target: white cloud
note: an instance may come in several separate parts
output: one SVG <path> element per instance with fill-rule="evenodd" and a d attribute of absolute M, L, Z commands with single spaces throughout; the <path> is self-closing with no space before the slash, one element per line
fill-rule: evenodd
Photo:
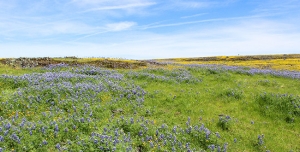
<path fill-rule="evenodd" d="M 1 32 L 0 35 L 13 36 L 17 35 L 22 36 L 36 37 L 36 36 L 40 37 L 41 36 L 47 36 L 63 34 L 83 34 L 87 33 L 92 32 L 97 29 L 95 29 L 95 27 L 90 26 L 84 23 L 72 21 L 71 20 L 67 20 L 63 21 L 57 21 L 45 23 L 41 23 L 37 24 L 38 23 L 17 22 L 5 22 L 10 24 L 0 24 L 0 27 L 2 27 L 2 29 L 6 29 Z"/>
<path fill-rule="evenodd" d="M 173 5 L 183 8 L 201 8 L 211 6 L 211 3 L 210 2 L 206 2 L 202 1 L 204 2 L 194 1 L 174 1 L 174 4 Z"/>
<path fill-rule="evenodd" d="M 109 31 L 119 31 L 126 30 L 134 26 L 135 25 L 137 24 L 134 22 L 120 22 L 118 23 L 114 23 L 108 24 L 106 25 L 106 29 Z"/>
<path fill-rule="evenodd" d="M 68 42 L 66 43 L 71 43 L 81 40 L 91 37 L 111 32 L 115 32 L 120 31 L 127 30 L 136 25 L 136 23 L 134 22 L 121 22 L 117 23 L 114 23 L 106 24 L 105 27 L 101 28 L 100 32 L 99 30 L 91 33 L 89 33 L 85 35 L 75 39 Z"/>
<path fill-rule="evenodd" d="M 165 34 L 156 34 L 144 31 L 137 31 L 133 33 L 131 31 L 123 32 L 115 32 L 114 35 L 106 35 L 104 36 L 113 39 L 118 37 L 118 41 L 107 43 L 75 43 L 71 45 L 67 44 L 39 45 L 34 46 L 27 44 L 0 45 L 0 50 L 15 50 L 15 52 L 11 51 L 10 55 L 25 56 L 69 56 L 71 55 L 83 57 L 98 56 L 111 57 L 119 57 L 133 59 L 169 58 L 174 57 L 196 57 L 203 56 L 226 55 L 274 54 L 299 53 L 300 43 L 300 33 L 292 33 L 285 30 L 293 27 L 293 25 L 280 23 L 272 21 L 252 19 L 238 22 L 233 25 L 226 25 L 214 28 L 208 27 L 194 31 L 183 31 L 175 33 Z M 39 51 L 34 52 L 34 50 L 43 50 L 43 52 Z"/>
<path fill-rule="evenodd" d="M 95 11 L 113 10 L 120 10 L 124 9 L 123 10 L 135 8 L 141 7 L 145 7 L 150 6 L 156 4 L 154 3 L 132 3 L 130 4 L 116 5 L 106 6 L 102 6 L 94 8 L 88 9 L 84 11 L 83 11 L 79 13 L 83 13 Z"/>
<path fill-rule="evenodd" d="M 222 18 L 217 18 L 201 20 L 187 21 L 174 23 L 158 24 L 151 25 L 141 26 L 141 29 L 150 29 L 157 28 L 168 27 L 179 26 L 193 24 L 203 23 L 210 22 L 228 21 L 231 20 L 242 20 L 256 18 L 261 18 L 261 16 L 244 16 L 240 17 L 236 17 Z"/>
<path fill-rule="evenodd" d="M 196 14 L 187 16 L 179 17 L 183 19 L 196 17 L 201 16 L 208 14 L 209 13 L 198 13 L 200 14 Z"/>

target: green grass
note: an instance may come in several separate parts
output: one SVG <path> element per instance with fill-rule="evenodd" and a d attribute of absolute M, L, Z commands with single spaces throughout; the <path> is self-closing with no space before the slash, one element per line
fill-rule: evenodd
<path fill-rule="evenodd" d="M 288 102 L 287 99 L 282 100 L 275 97 L 268 104 L 276 106 L 269 110 L 267 116 L 260 102 L 260 95 L 266 92 L 269 94 L 292 94 L 298 96 L 300 88 L 300 82 L 297 80 L 261 75 L 256 75 L 252 76 L 228 72 L 220 72 L 215 74 L 208 70 L 200 70 L 198 71 L 191 71 L 193 75 L 203 80 L 203 82 L 198 84 L 184 84 L 153 82 L 142 79 L 137 79 L 139 84 L 149 92 L 146 99 L 145 107 L 153 109 L 153 114 L 150 118 L 162 123 L 167 123 L 171 125 L 179 124 L 183 125 L 187 117 L 191 117 L 194 122 L 204 123 L 215 132 L 219 132 L 222 136 L 221 140 L 229 143 L 229 151 L 259 151 L 263 149 L 274 151 L 280 151 L 299 150 L 300 134 L 299 116 L 293 116 L 295 122 L 291 123 L 287 123 L 284 116 L 277 118 L 278 112 L 282 112 L 288 115 L 285 111 L 293 107 L 287 106 L 283 109 L 278 108 L 275 101 L 279 100 L 280 103 Z M 229 115 L 232 119 L 229 129 L 223 129 L 218 125 L 219 115 Z M 264 133 L 265 138 L 265 142 L 262 147 L 257 146 L 257 136 Z M 238 143 L 233 143 L 235 137 Z M 254 124 L 250 124 L 253 120 Z M 296 99 L 299 101 L 299 97 Z"/>
<path fill-rule="evenodd" d="M 112 126 L 121 128 L 126 133 L 130 132 L 133 137 L 135 150 L 151 151 L 151 148 L 139 140 L 138 132 L 142 127 L 136 123 L 130 126 L 123 120 L 116 124 L 116 120 L 122 116 L 136 120 L 142 116 L 155 124 L 148 126 L 149 130 L 147 135 L 153 135 L 158 128 L 163 124 L 167 125 L 170 131 L 175 125 L 182 128 L 186 127 L 186 123 L 189 117 L 192 124 L 204 124 L 213 133 L 218 132 L 222 138 L 212 138 L 210 142 L 203 140 L 205 136 L 195 133 L 191 133 L 190 136 L 178 134 L 178 138 L 184 140 L 189 141 L 192 146 L 207 149 L 208 144 L 217 143 L 219 144 L 228 143 L 228 151 L 300 151 L 300 113 L 299 109 L 295 108 L 292 102 L 300 106 L 300 80 L 278 77 L 267 75 L 249 75 L 235 72 L 217 71 L 198 68 L 181 68 L 170 70 L 161 68 L 155 69 L 138 69 L 133 71 L 120 69 L 117 72 L 124 74 L 126 81 L 120 83 L 123 88 L 132 84 L 139 86 L 146 91 L 143 105 L 139 108 L 129 104 L 130 100 L 123 100 L 119 102 L 114 102 L 113 98 L 117 97 L 119 93 L 112 90 L 96 95 L 102 100 L 100 109 L 95 105 L 91 104 L 91 108 L 94 112 L 95 118 L 100 120 L 93 123 L 101 130 L 110 122 Z M 13 94 L 18 92 L 18 88 L 26 88 L 28 84 L 24 83 L 17 83 L 0 79 L 1 94 L 0 102 L 11 101 Z M 46 70 L 38 69 L 16 69 L 1 65 L 0 68 L 0 74 L 15 75 L 21 75 L 27 73 L 44 73 Z M 41 117 L 30 113 L 39 113 L 49 110 L 50 103 L 46 102 L 42 106 L 32 111 L 28 110 L 29 114 L 24 116 L 29 120 L 36 121 L 43 119 Z M 55 144 L 59 141 L 66 141 L 66 138 L 75 140 L 75 135 L 66 134 L 66 137 L 61 137 L 56 139 L 52 138 L 48 142 L 52 147 L 48 149 L 38 149 L 40 150 L 53 151 Z M 5 119 L 10 119 L 13 112 L 22 110 L 14 109 L 5 109 L 1 106 L 0 113 Z M 88 136 L 82 135 L 91 133 L 90 126 L 82 126 L 78 125 L 80 133 L 73 133 L 85 137 L 88 142 Z M 6 146 L 10 146 L 8 151 L 18 146 L 14 143 L 0 143 L 0 147 Z M 50 90 L 43 92 L 45 96 L 51 96 L 56 102 L 56 95 L 52 95 Z M 72 104 L 60 105 L 63 110 L 72 109 Z M 159 76 L 169 77 L 168 81 L 159 77 L 153 79 L 149 75 Z M 190 74 L 189 79 L 181 79 L 177 76 Z M 77 150 L 81 148 L 75 144 L 69 148 Z M 78 102 L 74 104 L 78 107 L 83 107 L 83 103 Z M 68 92 L 62 94 L 62 98 L 67 98 Z M 257 137 L 263 134 L 262 143 Z M 85 151 L 93 151 L 95 147 L 91 147 Z M 165 150 L 170 150 L 173 146 L 166 146 Z M 35 138 L 28 135 L 24 135 L 24 138 Z M 120 151 L 124 151 L 121 146 L 116 148 Z M 133 77 L 132 73 L 141 74 Z M 57 118 L 46 118 L 50 121 Z M 225 116 L 230 116 L 230 119 L 226 120 Z M 41 137 L 34 140 L 43 140 Z M 72 80 L 71 83 L 77 83 Z M 86 80 L 90 82 L 95 80 Z M 58 115 L 55 117 L 64 117 Z"/>

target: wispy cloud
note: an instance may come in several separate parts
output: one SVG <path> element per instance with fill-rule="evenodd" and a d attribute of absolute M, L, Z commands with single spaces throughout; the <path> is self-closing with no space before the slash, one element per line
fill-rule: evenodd
<path fill-rule="evenodd" d="M 185 22 L 181 22 L 166 24 L 162 24 L 146 26 L 142 26 L 141 29 L 145 30 L 147 29 L 160 28 L 165 27 L 180 26 L 184 25 L 193 24 L 209 22 L 225 21 L 234 20 L 250 19 L 253 18 L 260 18 L 264 16 L 243 16 L 241 17 L 237 17 L 221 18 L 216 18 L 212 19 L 200 20 Z"/>
<path fill-rule="evenodd" d="M 47 36 L 65 34 L 83 34 L 95 30 L 95 27 L 92 27 L 84 23 L 73 21 L 71 19 L 67 19 L 67 20 L 56 21 L 45 23 L 37 23 L 17 22 L 13 22 L 7 25 L 1 25 L 7 30 L 1 31 L 1 35 L 7 35 L 14 36 L 14 35 L 34 37 L 39 36 Z M 10 26 L 15 28 L 12 28 L 12 29 L 6 26 Z"/>
<path fill-rule="evenodd" d="M 300 1 L 298 0 L 286 0 L 282 1 L 272 0 L 267 0 L 263 3 L 258 3 L 258 7 L 253 10 L 253 12 L 258 13 L 287 13 L 292 11 L 293 10 L 298 12 L 300 5 Z"/>
<path fill-rule="evenodd" d="M 203 1 L 204 2 L 194 1 L 174 1 L 174 4 L 172 5 L 179 6 L 182 8 L 200 8 L 207 7 L 211 5 L 211 2 Z"/>
<path fill-rule="evenodd" d="M 115 23 L 107 24 L 106 27 L 108 31 L 119 31 L 126 30 L 134 26 L 135 25 L 137 24 L 134 22 L 118 22 L 120 23 Z"/>
<path fill-rule="evenodd" d="M 201 16 L 208 14 L 209 13 L 198 13 L 200 14 L 196 14 L 187 16 L 179 17 L 183 19 L 196 17 Z"/>
<path fill-rule="evenodd" d="M 139 7 L 145 7 L 157 4 L 155 3 L 134 3 L 130 4 L 123 5 L 107 6 L 101 6 L 96 8 L 92 8 L 84 11 L 78 12 L 81 13 L 85 13 L 95 11 L 113 10 L 127 9 Z"/>
<path fill-rule="evenodd" d="M 100 28 L 103 30 L 99 31 L 98 31 L 91 33 L 85 35 L 75 39 L 67 42 L 68 43 L 73 43 L 78 41 L 81 40 L 94 36 L 111 32 L 115 32 L 127 30 L 136 25 L 136 23 L 135 22 L 131 22 L 125 21 L 126 22 L 122 22 L 106 24 L 105 27 Z"/>

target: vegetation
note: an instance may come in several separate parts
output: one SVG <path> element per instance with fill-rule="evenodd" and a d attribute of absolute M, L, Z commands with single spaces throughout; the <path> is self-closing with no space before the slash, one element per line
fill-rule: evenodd
<path fill-rule="evenodd" d="M 300 81 L 299 72 L 293 71 L 280 71 L 211 64 L 177 64 L 180 62 L 142 61 L 119 61 L 123 63 L 144 63 L 133 69 L 124 68 L 110 69 L 99 67 L 89 59 L 68 58 L 50 59 L 52 64 L 30 68 L 0 64 L 0 151 L 141 151 L 300 151 Z M 82 64 L 69 64 L 74 62 Z M 83 63 L 93 63 L 88 65 Z"/>
<path fill-rule="evenodd" d="M 300 55 L 298 54 L 285 54 L 283 55 L 267 55 L 245 56 L 223 56 L 213 57 L 191 58 L 185 58 L 169 59 L 166 61 L 170 61 L 183 64 L 217 64 L 226 65 L 233 66 L 231 65 L 238 66 L 244 66 L 257 68 L 261 69 L 265 69 L 286 70 L 293 70 L 300 71 Z"/>

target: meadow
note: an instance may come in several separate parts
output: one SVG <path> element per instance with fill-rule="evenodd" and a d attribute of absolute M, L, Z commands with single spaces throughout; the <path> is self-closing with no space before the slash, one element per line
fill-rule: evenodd
<path fill-rule="evenodd" d="M 300 151 L 300 70 L 298 62 L 300 60 L 297 55 L 283 55 L 261 59 L 253 58 L 246 60 L 229 57 L 177 59 L 142 61 L 118 59 L 82 59 L 74 58 L 14 59 L 10 60 L 0 59 L 0 151 L 136 151 L 211 151 L 215 152 L 246 151 L 291 151 L 296 152 Z M 292 64 L 289 68 L 280 62 L 282 61 Z M 258 66 L 267 64 L 272 66 Z M 274 60 L 280 60 L 279 64 Z"/>

